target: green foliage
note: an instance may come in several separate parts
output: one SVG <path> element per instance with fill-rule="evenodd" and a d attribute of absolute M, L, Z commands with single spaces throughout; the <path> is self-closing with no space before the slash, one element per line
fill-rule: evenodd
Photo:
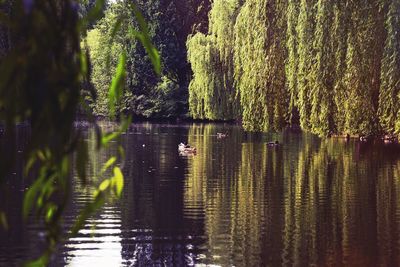
<path fill-rule="evenodd" d="M 299 1 L 295 0 L 289 0 L 287 8 L 287 21 L 286 42 L 287 56 L 285 68 L 286 74 L 286 85 L 290 99 L 289 103 L 288 112 L 287 116 L 290 124 L 294 124 L 295 122 L 296 105 L 298 100 L 297 96 L 298 88 L 298 80 L 297 76 L 298 72 L 299 58 L 298 52 L 299 40 L 298 35 L 296 29 L 298 23 L 299 15 Z"/>
<path fill-rule="evenodd" d="M 189 86 L 189 106 L 191 114 L 194 118 L 227 120 L 235 118 L 239 115 L 240 106 L 234 84 L 233 46 L 234 38 L 234 24 L 240 5 L 239 1 L 233 0 L 220 0 L 214 2 L 212 6 L 212 10 L 210 14 L 209 35 L 198 33 L 188 39 L 187 43 L 188 51 L 188 60 L 192 66 L 193 74 L 193 78 Z"/>
<path fill-rule="evenodd" d="M 126 77 L 125 71 L 126 57 L 125 53 L 121 53 L 120 60 L 117 67 L 115 76 L 113 77 L 109 91 L 108 98 L 110 113 L 113 118 L 115 115 L 115 107 L 117 103 L 122 96 L 123 88 L 125 81 L 125 75 Z"/>
<path fill-rule="evenodd" d="M 310 74 L 312 81 L 313 81 L 310 93 L 310 102 L 311 106 L 310 121 L 311 128 L 313 132 L 323 136 L 327 136 L 333 128 L 333 97 L 334 75 L 333 77 L 335 63 L 334 58 L 333 42 L 331 37 L 333 16 L 333 11 L 334 1 L 319 0 L 317 5 L 315 37 L 313 47 L 315 51 L 315 64 L 313 64 Z"/>
<path fill-rule="evenodd" d="M 351 11 L 350 32 L 347 38 L 346 69 L 343 79 L 346 100 L 342 108 L 345 112 L 344 131 L 351 134 L 355 134 L 368 135 L 372 134 L 377 130 L 375 106 L 373 102 L 373 64 L 374 56 L 373 49 L 374 38 L 371 34 L 374 30 L 372 6 L 373 7 L 372 1 L 365 1 L 366 8 L 361 10 L 357 4 L 349 5 Z"/>
<path fill-rule="evenodd" d="M 113 26 L 119 22 L 119 18 L 126 16 L 126 10 L 124 13 L 121 5 L 113 5 L 110 11 L 106 12 L 105 17 L 100 20 L 92 30 L 88 31 L 85 44 L 83 41 L 83 46 L 87 45 L 86 47 L 89 52 L 91 61 L 91 67 L 92 71 L 91 80 L 95 88 L 97 96 L 95 99 L 91 98 L 87 98 L 95 115 L 98 115 L 106 117 L 110 115 L 109 102 L 109 94 L 108 96 L 109 87 L 112 82 L 113 74 L 117 66 L 121 54 L 124 48 L 122 44 L 122 36 L 127 32 L 125 24 L 121 26 L 117 36 Z M 125 91 L 122 102 L 116 104 L 118 113 L 127 110 L 128 106 L 123 101 L 131 98 L 131 93 L 126 91 Z M 110 113 L 114 113 L 112 109 Z M 123 81 L 119 79 L 121 83 Z"/>
<path fill-rule="evenodd" d="M 180 113 L 180 110 L 184 110 L 183 106 L 187 105 L 185 101 L 180 101 L 181 96 L 177 94 L 180 92 L 179 86 L 176 82 L 171 80 L 166 76 L 162 76 L 161 81 L 157 84 L 152 93 L 149 97 L 142 95 L 138 97 L 134 96 L 133 101 L 133 112 L 136 114 L 141 114 L 147 118 L 171 118 L 176 117 L 176 115 Z"/>
<path fill-rule="evenodd" d="M 196 119 L 222 119 L 221 109 L 219 105 L 219 91 L 222 87 L 222 83 L 218 72 L 215 68 L 218 66 L 219 60 L 217 49 L 215 47 L 212 36 L 207 36 L 201 33 L 198 33 L 189 39 L 187 44 L 188 48 L 188 59 L 191 64 L 193 71 L 193 78 L 189 86 L 189 107 L 191 116 Z"/>
<path fill-rule="evenodd" d="M 266 0 L 226 1 L 219 0 L 213 3 L 210 14 L 208 35 L 197 34 L 188 41 L 189 60 L 193 70 L 193 78 L 189 87 L 189 100 L 192 117 L 213 119 L 227 118 L 220 113 L 227 108 L 223 105 L 216 105 L 216 100 L 232 96 L 230 89 L 232 84 L 237 97 L 240 97 L 240 106 L 234 109 L 241 112 L 232 115 L 237 119 L 241 119 L 245 128 L 249 130 L 263 131 L 280 129 L 289 123 L 299 123 L 301 128 L 325 137 L 333 133 L 346 134 L 372 135 L 380 133 L 382 128 L 387 133 L 400 132 L 399 111 L 399 29 L 399 6 L 396 1 L 382 0 L 345 1 L 331 0 L 327 1 L 313 0 L 288 1 Z"/>
<path fill-rule="evenodd" d="M 348 36 L 350 27 L 349 23 L 350 17 L 350 11 L 345 2 L 338 1 L 334 8 L 334 21 L 333 25 L 334 29 L 332 33 L 334 41 L 335 65 L 335 71 L 334 90 L 333 94 L 334 104 L 333 112 L 335 113 L 335 131 L 339 133 L 345 133 L 345 125 L 346 111 L 344 108 L 346 101 L 348 101 L 344 82 L 344 78 L 346 71 L 346 57 L 348 44 L 347 43 Z"/>
<path fill-rule="evenodd" d="M 400 2 L 393 0 L 391 0 L 386 17 L 385 24 L 387 35 L 382 61 L 381 78 L 381 84 L 379 98 L 379 111 L 378 109 L 380 123 L 385 132 L 390 133 L 397 132 L 399 135 L 400 131 Z"/>
<path fill-rule="evenodd" d="M 207 14 L 210 4 L 208 0 L 175 1 L 165 1 L 155 0 L 149 1 L 139 0 L 134 2 L 137 6 L 132 6 L 131 1 L 119 1 L 110 3 L 105 12 L 104 16 L 87 35 L 86 41 L 91 55 L 93 72 L 92 80 L 99 98 L 89 101 L 95 115 L 108 116 L 107 94 L 106 95 L 112 72 L 116 66 L 121 49 L 126 51 L 126 60 L 127 64 L 126 83 L 127 89 L 117 107 L 117 113 L 132 114 L 137 117 L 160 118 L 186 116 L 187 110 L 188 87 L 190 71 L 185 48 L 187 36 L 196 29 L 206 30 L 204 14 Z M 164 83 L 164 80 L 169 80 L 173 86 L 167 86 L 175 91 L 164 94 L 158 90 L 159 85 Z M 119 30 L 116 34 L 112 28 L 113 24 L 119 24 Z M 116 21 L 123 16 L 124 21 Z M 144 13 L 138 13 L 139 8 Z M 162 81 L 160 77 L 166 77 Z"/>
<path fill-rule="evenodd" d="M 245 2 L 238 15 L 235 27 L 235 78 L 237 86 L 240 92 L 242 111 L 242 119 L 243 125 L 246 129 L 258 131 L 279 130 L 285 125 L 286 115 L 286 108 L 288 104 L 287 97 L 285 70 L 285 61 L 286 57 L 285 38 L 286 19 L 285 14 L 285 4 L 278 1 L 250 0 Z"/>
<path fill-rule="evenodd" d="M 300 116 L 300 126 L 306 130 L 310 130 L 311 126 L 310 124 L 311 102 L 310 96 L 312 88 L 312 79 L 310 71 L 314 62 L 313 63 L 314 55 L 313 44 L 312 40 L 314 39 L 315 13 L 315 0 L 309 1 L 305 0 L 301 0 L 300 5 L 300 13 L 297 28 L 297 32 L 299 40 L 298 53 L 299 57 L 298 74 L 297 78 L 298 82 L 297 105 Z"/>
<path fill-rule="evenodd" d="M 96 0 L 95 7 L 84 17 L 79 19 L 75 2 L 71 1 L 54 2 L 42 0 L 32 2 L 18 1 L 12 2 L 12 11 L 8 14 L 5 27 L 9 28 L 9 37 L 12 44 L 0 63 L 0 121 L 5 125 L 5 137 L 11 144 L 0 151 L 0 182 L 3 186 L 13 165 L 14 152 L 15 123 L 28 122 L 31 128 L 30 141 L 25 152 L 26 162 L 24 177 L 34 179 L 24 197 L 23 214 L 25 220 L 32 211 L 46 227 L 46 236 L 47 246 L 42 256 L 38 259 L 29 263 L 28 266 L 46 266 L 57 245 L 64 237 L 60 228 L 63 212 L 69 199 L 69 180 L 71 176 L 71 160 L 74 154 L 77 160 L 76 169 L 84 185 L 87 185 L 85 167 L 88 160 L 88 148 L 79 129 L 74 127 L 74 120 L 80 106 L 84 106 L 85 110 L 89 110 L 83 98 L 87 92 L 81 93 L 82 84 L 90 85 L 90 77 L 91 71 L 88 51 L 81 49 L 81 35 L 92 18 L 97 18 L 104 5 L 104 1 Z M 126 60 L 124 51 L 119 45 L 113 47 L 113 39 L 116 35 L 124 18 L 122 14 L 111 19 L 104 19 L 104 28 L 92 30 L 87 38 L 93 49 L 92 54 L 103 56 L 99 69 L 94 69 L 95 81 L 99 80 L 101 71 L 105 71 L 105 78 L 101 85 L 111 84 L 107 89 L 103 88 L 100 96 L 114 115 L 117 104 L 121 102 L 126 76 Z M 96 211 L 104 202 L 112 197 L 120 197 L 123 189 L 123 176 L 114 155 L 103 167 L 101 175 L 102 181 L 94 195 L 93 202 L 83 209 L 71 231 L 72 236 L 82 227 L 86 219 Z M 108 146 L 111 141 L 117 140 L 127 128 L 131 121 L 129 117 L 120 116 L 121 126 L 117 130 L 103 134 L 89 112 L 87 115 L 96 130 L 97 150 Z M 102 49 L 122 54 L 118 64 L 111 62 L 113 58 L 105 54 Z M 6 214 L 0 210 L 0 221 L 3 227 L 8 228 Z M 140 36 L 144 46 L 149 46 L 148 33 L 142 32 Z M 109 168 L 113 168 L 113 175 L 109 179 L 104 172 Z M 119 159 L 123 158 L 123 148 L 119 147 Z M 160 65 L 159 58 L 154 59 L 155 68 Z M 110 33 L 103 38 L 103 32 Z M 111 71 L 109 65 L 116 66 Z M 94 97 L 94 92 L 88 93 Z"/>
<path fill-rule="evenodd" d="M 139 40 L 143 45 L 150 59 L 155 71 L 158 76 L 161 72 L 161 68 L 160 57 L 158 52 L 151 42 L 146 22 L 145 22 L 143 17 L 136 7 L 132 5 L 133 11 L 138 21 L 139 29 L 138 31 L 131 28 L 129 29 L 131 35 Z"/>

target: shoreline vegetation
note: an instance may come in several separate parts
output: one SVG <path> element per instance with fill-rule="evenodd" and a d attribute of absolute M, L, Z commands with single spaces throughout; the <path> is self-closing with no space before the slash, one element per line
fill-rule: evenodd
<path fill-rule="evenodd" d="M 183 126 L 187 124 L 197 123 L 208 124 L 219 124 L 238 125 L 242 127 L 242 122 L 239 120 L 215 120 L 199 119 L 187 118 L 183 119 L 177 118 L 139 118 L 133 120 L 131 124 L 127 128 L 128 131 L 132 125 L 145 123 L 162 124 L 172 124 L 178 126 Z M 354 140 L 358 140 L 362 142 L 370 142 L 381 141 L 387 144 L 400 144 L 400 139 L 396 135 L 384 134 L 378 134 L 366 136 L 357 134 L 347 135 L 349 134 L 336 134 L 332 133 L 322 138 L 342 139 L 347 141 Z M 107 119 L 107 117 L 97 117 L 96 122 L 100 127 L 113 128 L 117 128 L 119 124 L 118 120 Z M 74 121 L 73 126 L 76 128 L 84 128 L 93 127 L 93 123 L 91 121 L 84 118 L 80 118 Z M 280 132 L 288 131 L 293 132 L 308 132 L 300 128 L 300 125 L 288 125 L 280 130 Z M 26 121 L 15 124 L 16 127 L 30 127 L 29 121 Z M 0 122 L 0 138 L 5 130 L 5 128 Z"/>
<path fill-rule="evenodd" d="M 159 78 L 151 73 L 151 63 L 142 47 L 129 34 L 128 28 L 137 26 L 134 21 L 128 20 L 121 24 L 119 33 L 115 37 L 110 26 L 116 22 L 119 14 L 130 17 L 125 8 L 125 1 L 109 3 L 102 18 L 90 29 L 81 44 L 90 53 L 92 67 L 92 81 L 98 96 L 96 100 L 87 100 L 95 115 L 107 116 L 107 91 L 120 51 L 127 50 L 127 63 L 126 90 L 117 108 L 118 112 L 152 120 L 176 118 L 216 121 L 240 121 L 247 131 L 279 131 L 291 125 L 298 126 L 321 137 L 350 135 L 364 137 L 394 135 L 398 139 L 400 135 L 400 43 L 400 3 L 396 0 L 367 0 L 363 2 L 346 0 L 279 1 L 275 0 L 214 0 L 191 0 L 184 3 L 174 0 L 167 4 L 160 1 L 149 2 L 141 0 L 137 3 L 149 25 L 151 39 L 159 51 L 162 59 L 162 70 Z M 107 68 L 107 55 L 111 57 L 111 68 Z"/>
<path fill-rule="evenodd" d="M 290 124 L 300 125 L 303 130 L 322 136 L 358 136 L 362 137 L 396 135 L 397 139 L 400 133 L 400 8 L 400 2 L 395 0 L 369 0 L 361 2 L 357 1 L 327 1 L 323 0 L 301 1 L 253 0 L 239 1 L 217 0 L 213 3 L 209 18 L 209 34 L 197 33 L 188 39 L 188 57 L 193 69 L 193 78 L 189 87 L 189 104 L 191 112 L 195 118 L 242 118 L 245 129 L 257 131 L 279 130 Z"/>

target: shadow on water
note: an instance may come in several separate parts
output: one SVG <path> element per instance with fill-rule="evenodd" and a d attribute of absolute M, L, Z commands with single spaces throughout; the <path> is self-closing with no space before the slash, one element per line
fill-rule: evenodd
<path fill-rule="evenodd" d="M 87 226 L 75 237 L 64 243 L 51 263 L 55 266 L 63 265 L 80 266 L 106 265 L 111 266 L 185 265 L 204 264 L 246 266 L 299 266 L 400 266 L 400 149 L 392 145 L 333 139 L 322 140 L 312 135 L 299 133 L 264 134 L 246 133 L 239 127 L 226 124 L 194 124 L 179 126 L 174 125 L 136 124 L 121 138 L 127 156 L 121 164 L 125 177 L 124 195 L 118 202 L 106 204 L 97 215 L 90 218 Z M 22 162 L 15 171 L 18 175 L 7 184 L 11 196 L 9 202 L 2 201 L 0 205 L 10 213 L 11 228 L 9 233 L 0 232 L 0 264 L 18 264 L 23 259 L 36 256 L 40 245 L 40 225 L 31 220 L 24 226 L 21 217 L 22 193 L 27 184 L 21 179 Z M 73 174 L 71 202 L 65 217 L 65 229 L 72 224 L 80 208 L 91 199 L 94 188 L 82 189 L 79 180 Z M 94 184 L 98 183 L 96 173 L 99 168 L 117 149 L 117 143 L 112 144 L 107 151 L 95 154 L 94 134 L 89 130 L 87 136 L 91 157 L 88 173 Z M 181 141 L 197 147 L 197 155 L 180 156 L 176 148 Z M 277 140 L 283 145 L 271 148 L 266 142 Z M 217 138 L 217 132 L 228 133 L 226 138 Z M 22 143 L 27 137 L 23 135 L 18 138 Z"/>

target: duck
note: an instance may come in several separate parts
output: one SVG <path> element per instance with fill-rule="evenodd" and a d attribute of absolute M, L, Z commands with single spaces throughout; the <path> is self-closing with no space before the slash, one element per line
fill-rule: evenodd
<path fill-rule="evenodd" d="M 276 140 L 272 142 L 268 142 L 267 145 L 269 147 L 276 147 L 280 145 L 279 141 Z"/>
<path fill-rule="evenodd" d="M 227 137 L 229 135 L 226 133 L 222 133 L 218 132 L 217 134 L 217 138 L 220 139 Z"/>
<path fill-rule="evenodd" d="M 385 139 L 383 140 L 385 144 L 389 144 L 393 143 L 393 140 L 389 139 Z"/>
<path fill-rule="evenodd" d="M 360 136 L 359 139 L 361 142 L 366 142 L 368 140 L 367 137 L 363 136 Z"/>
<path fill-rule="evenodd" d="M 197 151 L 195 147 L 191 147 L 190 145 L 185 145 L 184 143 L 180 143 L 178 146 L 178 151 L 182 153 L 196 153 Z"/>
<path fill-rule="evenodd" d="M 396 141 L 396 137 L 391 135 L 384 135 L 383 138 L 382 138 L 385 144 L 389 144 L 394 142 Z"/>

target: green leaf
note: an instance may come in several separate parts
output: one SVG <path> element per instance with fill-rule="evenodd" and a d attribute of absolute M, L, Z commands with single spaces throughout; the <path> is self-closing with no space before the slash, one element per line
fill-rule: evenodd
<path fill-rule="evenodd" d="M 49 260 L 49 253 L 45 253 L 39 258 L 33 261 L 31 261 L 25 264 L 24 266 L 27 267 L 42 267 L 47 266 L 47 264 Z"/>
<path fill-rule="evenodd" d="M 23 209 L 23 216 L 25 220 L 27 218 L 29 213 L 32 209 L 34 204 L 35 204 L 35 200 L 41 189 L 44 181 L 44 175 L 41 175 L 32 185 L 25 194 L 24 196 Z"/>
<path fill-rule="evenodd" d="M 29 158 L 25 166 L 24 173 L 26 177 L 33 166 L 36 162 L 37 159 L 35 155 L 36 154 L 32 154 Z"/>
<path fill-rule="evenodd" d="M 100 191 L 92 202 L 86 205 L 86 207 L 82 210 L 75 223 L 71 230 L 70 236 L 75 236 L 82 227 L 89 216 L 91 215 L 104 204 L 105 200 L 104 197 L 105 199 L 104 193 Z"/>
<path fill-rule="evenodd" d="M 160 56 L 157 49 L 154 47 L 148 35 L 138 31 L 130 27 L 129 31 L 131 36 L 137 39 L 141 42 L 145 49 L 152 63 L 154 70 L 158 76 L 161 74 L 161 63 Z"/>
<path fill-rule="evenodd" d="M 110 114 L 112 117 L 115 116 L 116 105 L 117 103 L 120 99 L 122 95 L 122 92 L 125 81 L 126 74 L 125 70 L 126 58 L 126 54 L 122 53 L 120 57 L 115 76 L 113 77 L 111 85 L 109 91 L 109 96 L 108 98 L 109 102 Z"/>
<path fill-rule="evenodd" d="M 161 73 L 161 63 L 160 56 L 157 49 L 153 46 L 149 33 L 147 24 L 141 13 L 138 9 L 134 4 L 131 4 L 131 7 L 134 13 L 139 25 L 139 31 L 134 30 L 136 29 L 131 28 L 129 29 L 130 33 L 131 36 L 137 39 L 141 42 L 150 58 L 151 61 L 153 65 L 155 71 L 159 76 Z"/>
<path fill-rule="evenodd" d="M 111 141 L 117 138 L 120 134 L 119 132 L 111 132 L 113 133 L 108 133 L 103 136 L 101 140 L 102 145 L 104 146 L 106 145 Z"/>
<path fill-rule="evenodd" d="M 57 206 L 55 204 L 51 203 L 49 204 L 48 204 L 46 212 L 45 220 L 46 222 L 50 222 L 52 219 L 57 209 Z"/>
<path fill-rule="evenodd" d="M 103 173 L 112 165 L 116 162 L 117 158 L 114 156 L 110 158 L 103 166 L 101 170 L 101 173 Z"/>
<path fill-rule="evenodd" d="M 124 186 L 124 178 L 122 173 L 119 167 L 114 167 L 113 172 L 114 170 L 114 178 L 116 194 L 119 198 L 120 197 Z"/>
<path fill-rule="evenodd" d="M 111 33 L 110 37 L 111 37 L 112 40 L 116 35 L 118 31 L 119 31 L 121 27 L 122 21 L 125 18 L 119 17 L 118 18 L 113 27 Z"/>
<path fill-rule="evenodd" d="M 104 191 L 107 190 L 110 185 L 110 181 L 111 180 L 107 179 L 105 180 L 100 184 L 99 189 L 100 191 Z"/>

